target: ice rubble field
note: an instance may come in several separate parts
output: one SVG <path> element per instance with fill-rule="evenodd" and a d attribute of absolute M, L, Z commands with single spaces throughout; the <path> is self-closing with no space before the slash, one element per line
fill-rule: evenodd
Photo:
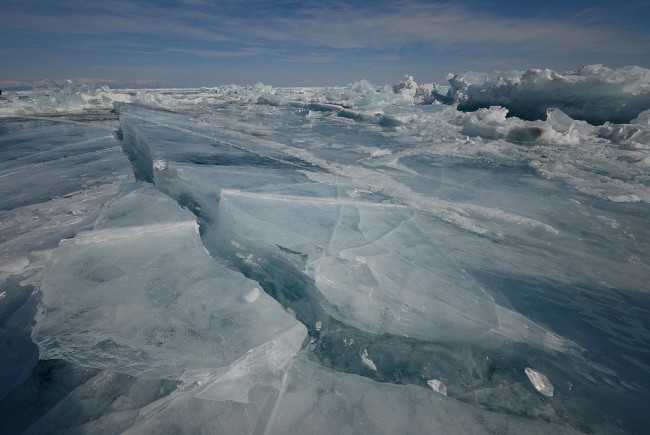
<path fill-rule="evenodd" d="M 639 433 L 647 429 L 650 379 L 650 224 L 650 70 L 591 66 L 564 75 L 548 70 L 450 76 L 448 85 L 418 85 L 410 76 L 394 86 L 377 87 L 363 81 L 339 88 L 276 88 L 264 86 L 138 91 L 69 86 L 0 96 L 0 433 L 511 433 Z"/>

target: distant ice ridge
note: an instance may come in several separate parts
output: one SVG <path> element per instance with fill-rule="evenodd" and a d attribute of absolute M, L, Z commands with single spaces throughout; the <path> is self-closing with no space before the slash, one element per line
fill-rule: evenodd
<path fill-rule="evenodd" d="M 635 66 L 612 69 L 599 65 L 590 65 L 573 72 L 560 73 L 547 69 L 536 69 L 506 73 L 484 74 L 470 73 L 450 75 L 451 90 L 448 96 L 458 103 L 458 110 L 472 111 L 493 106 L 507 107 L 511 115 L 528 120 L 545 119 L 547 110 L 552 107 L 557 107 L 574 119 L 584 120 L 594 124 L 602 124 L 606 122 L 626 123 L 637 117 L 641 112 L 650 109 L 650 70 Z"/>
<path fill-rule="evenodd" d="M 131 102 L 164 107 L 186 106 L 198 103 L 223 101 L 260 102 L 275 104 L 302 103 L 317 104 L 313 106 L 305 105 L 306 110 L 343 110 L 340 116 L 353 117 L 393 116 L 390 122 L 410 121 L 419 115 L 409 111 L 395 109 L 411 105 L 453 105 L 463 112 L 496 106 L 507 108 L 508 114 L 525 120 L 545 120 L 549 108 L 558 108 L 575 120 L 584 120 L 592 124 L 614 123 L 625 124 L 638 117 L 641 112 L 650 109 L 650 70 L 635 66 L 611 69 L 601 65 L 589 65 L 574 71 L 561 73 L 547 69 L 536 69 L 498 73 L 476 73 L 448 74 L 448 84 L 426 83 L 418 84 L 412 76 L 407 75 L 395 85 L 376 86 L 364 80 L 340 87 L 312 88 L 278 88 L 260 83 L 250 86 L 227 85 L 186 91 L 181 98 L 171 90 L 116 90 L 68 81 L 62 87 L 50 82 L 45 89 L 9 94 L 0 108 L 0 115 L 11 115 L 86 110 L 108 108 L 114 102 Z M 326 104 L 339 105 L 337 109 Z"/>

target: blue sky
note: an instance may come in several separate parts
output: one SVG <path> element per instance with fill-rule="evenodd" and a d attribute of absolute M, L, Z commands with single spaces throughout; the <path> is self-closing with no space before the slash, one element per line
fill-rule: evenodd
<path fill-rule="evenodd" d="M 230 83 L 247 84 L 262 82 L 279 86 L 344 84 L 364 78 L 376 84 L 394 83 L 405 74 L 413 75 L 419 82 L 443 81 L 447 72 L 548 68 L 562 71 L 575 69 L 583 65 L 600 63 L 610 67 L 633 65 L 650 67 L 650 1 L 546 0 L 542 2 L 514 1 L 348 1 L 170 0 L 148 1 L 126 0 L 3 0 L 0 15 L 0 83 L 29 82 L 44 79 L 95 78 L 130 82 L 144 79 L 165 81 L 174 86 L 210 86 Z"/>

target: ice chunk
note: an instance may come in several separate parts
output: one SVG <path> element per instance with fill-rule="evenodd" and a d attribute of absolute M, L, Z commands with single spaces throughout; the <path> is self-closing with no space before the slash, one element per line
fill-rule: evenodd
<path fill-rule="evenodd" d="M 163 160 L 155 160 L 153 164 L 154 171 L 155 170 L 159 171 L 161 170 L 165 170 L 167 165 L 165 161 Z"/>
<path fill-rule="evenodd" d="M 525 373 L 530 381 L 533 385 L 536 390 L 541 394 L 548 397 L 552 397 L 554 393 L 554 388 L 547 376 L 531 368 L 527 367 L 525 369 Z"/>
<path fill-rule="evenodd" d="M 364 349 L 360 356 L 363 364 L 370 369 L 377 372 L 377 368 L 374 362 L 368 357 L 368 353 L 366 349 Z"/>
<path fill-rule="evenodd" d="M 41 349 L 41 357 L 67 359 L 86 366 L 108 368 L 127 374 L 178 378 L 184 371 L 199 368 L 227 367 L 251 349 L 269 341 L 298 324 L 272 299 L 258 290 L 256 303 L 241 304 L 241 295 L 256 287 L 255 283 L 215 262 L 206 252 L 200 241 L 194 216 L 150 186 L 141 186 L 108 202 L 93 229 L 78 235 L 53 253 L 51 263 L 46 269 L 41 286 L 43 298 L 31 336 Z"/>
<path fill-rule="evenodd" d="M 476 136 L 491 140 L 504 139 L 515 142 L 522 143 L 531 143 L 549 141 L 554 138 L 551 128 L 545 123 L 539 121 L 535 122 L 531 122 L 523 121 L 517 118 L 507 117 L 508 109 L 504 107 L 496 106 L 491 106 L 488 108 L 482 108 L 470 113 L 459 113 L 451 123 L 462 126 L 461 133 L 471 136 Z"/>
<path fill-rule="evenodd" d="M 447 396 L 447 388 L 445 384 L 442 381 L 433 379 L 427 381 L 427 385 L 428 385 L 435 391 L 443 395 Z"/>
<path fill-rule="evenodd" d="M 312 278 L 317 291 L 325 298 L 318 303 L 328 315 L 351 326 L 373 333 L 405 334 L 423 339 L 477 341 L 498 344 L 503 337 L 564 351 L 572 351 L 576 349 L 569 341 L 550 333 L 519 314 L 498 305 L 470 280 L 459 282 L 455 275 L 454 260 L 438 247 L 433 235 L 438 233 L 436 226 L 428 217 L 404 207 L 345 199 L 316 198 L 222 191 L 219 219 L 221 229 L 212 243 L 220 245 L 246 247 L 253 251 L 273 251 L 293 262 L 297 253 L 301 255 L 299 264 Z M 258 273 L 273 284 L 273 289 L 288 281 L 286 270 L 279 269 L 274 277 L 269 277 L 270 265 L 268 260 Z M 289 292 L 294 300 L 298 289 L 290 288 Z M 272 249 L 282 245 L 282 250 Z"/>

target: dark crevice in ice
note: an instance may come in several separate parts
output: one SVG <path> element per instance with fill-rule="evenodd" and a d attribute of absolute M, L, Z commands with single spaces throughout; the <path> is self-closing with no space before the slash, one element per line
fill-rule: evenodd
<path fill-rule="evenodd" d="M 211 230 L 203 240 L 205 246 L 212 255 L 226 260 L 231 268 L 241 273 L 248 278 L 258 282 L 264 291 L 276 300 L 286 309 L 293 313 L 297 319 L 307 327 L 309 334 L 312 338 L 318 338 L 322 332 L 330 327 L 346 327 L 326 313 L 324 308 L 327 303 L 315 284 L 312 278 L 303 272 L 301 266 L 306 260 L 306 255 L 278 246 L 267 248 L 257 246 L 251 249 L 235 250 L 217 233 L 221 232 L 217 228 Z"/>
<path fill-rule="evenodd" d="M 116 138 L 121 141 L 123 151 L 129 160 L 135 177 L 136 181 L 143 181 L 153 183 L 153 164 L 151 152 L 144 147 L 140 146 L 137 146 L 136 140 L 133 136 L 133 132 L 127 129 L 126 131 L 120 127 L 116 132 Z"/>

